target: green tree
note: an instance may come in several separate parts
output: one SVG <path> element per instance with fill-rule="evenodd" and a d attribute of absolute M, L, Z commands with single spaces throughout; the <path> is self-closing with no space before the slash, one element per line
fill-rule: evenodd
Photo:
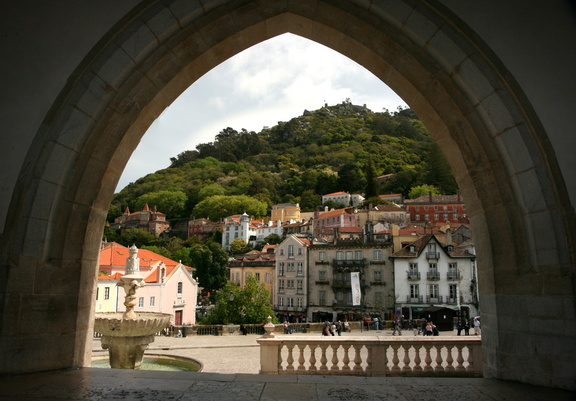
<path fill-rule="evenodd" d="M 228 255 L 221 245 L 209 240 L 206 244 L 196 243 L 189 248 L 190 266 L 195 267 L 196 271 L 196 279 L 198 277 L 199 285 L 208 291 L 212 292 L 221 289 L 225 284 L 228 278 Z"/>
<path fill-rule="evenodd" d="M 186 204 L 187 198 L 186 194 L 181 191 L 176 191 L 163 190 L 152 192 L 139 196 L 136 205 L 137 209 L 141 211 L 145 204 L 148 204 L 152 210 L 155 206 L 158 211 L 165 214 L 171 218 L 180 217 L 183 210 Z"/>
<path fill-rule="evenodd" d="M 228 196 L 216 195 L 203 200 L 196 205 L 193 211 L 193 215 L 198 216 L 204 216 L 211 220 L 216 221 L 220 219 L 231 215 L 240 214 L 245 212 L 250 215 L 257 217 L 261 217 L 267 215 L 267 204 L 248 196 L 242 195 Z"/>
<path fill-rule="evenodd" d="M 248 252 L 253 249 L 247 244 L 247 242 L 240 238 L 237 238 L 230 243 L 230 252 L 233 254 L 243 254 Z"/>
<path fill-rule="evenodd" d="M 409 193 L 409 199 L 415 199 L 423 195 L 429 195 L 430 193 L 433 195 L 439 195 L 441 194 L 437 187 L 436 187 L 432 185 L 425 184 L 423 185 L 417 186 L 412 188 Z"/>
<path fill-rule="evenodd" d="M 264 238 L 264 242 L 271 245 L 278 244 L 282 242 L 282 237 L 281 237 L 278 235 L 273 233 Z"/>
<path fill-rule="evenodd" d="M 157 239 L 154 234 L 148 232 L 137 228 L 132 228 L 124 230 L 120 237 L 120 243 L 125 246 L 129 247 L 134 244 L 137 248 L 141 248 L 144 246 L 151 245 L 155 243 Z"/>
<path fill-rule="evenodd" d="M 275 316 L 270 303 L 270 295 L 264 284 L 259 282 L 253 275 L 247 278 L 244 288 L 240 288 L 236 283 L 229 282 L 221 289 L 215 293 L 216 308 L 206 318 L 202 319 L 201 324 L 260 324 L 266 322 L 268 316 Z"/>
<path fill-rule="evenodd" d="M 377 197 L 378 193 L 376 179 L 376 175 L 374 169 L 374 165 L 371 157 L 367 162 L 364 169 L 366 182 L 365 193 L 365 198 Z"/>

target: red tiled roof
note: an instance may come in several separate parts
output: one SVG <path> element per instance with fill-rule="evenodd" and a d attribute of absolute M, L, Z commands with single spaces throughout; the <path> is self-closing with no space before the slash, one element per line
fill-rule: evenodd
<path fill-rule="evenodd" d="M 323 195 L 324 196 L 330 196 L 341 195 L 348 194 L 347 192 L 339 191 L 341 192 L 337 192 L 329 194 Z"/>

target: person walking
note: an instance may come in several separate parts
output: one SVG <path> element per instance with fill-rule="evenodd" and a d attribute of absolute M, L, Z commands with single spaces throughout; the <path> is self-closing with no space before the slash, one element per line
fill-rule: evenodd
<path fill-rule="evenodd" d="M 338 334 L 338 336 L 341 336 L 342 328 L 343 328 L 342 326 L 342 322 L 340 321 L 339 320 L 336 324 L 336 330 Z"/>
<path fill-rule="evenodd" d="M 469 334 L 470 327 L 470 323 L 468 319 L 464 319 L 464 331 L 466 336 L 470 335 Z"/>
<path fill-rule="evenodd" d="M 481 333 L 481 324 L 479 318 L 475 317 L 474 320 L 473 324 L 474 326 L 474 335 L 480 335 Z"/>

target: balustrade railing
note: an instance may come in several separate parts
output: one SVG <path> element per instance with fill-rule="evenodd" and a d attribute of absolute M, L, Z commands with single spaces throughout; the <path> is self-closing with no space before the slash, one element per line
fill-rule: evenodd
<path fill-rule="evenodd" d="M 290 338 L 276 337 L 274 338 L 259 338 L 261 374 L 310 374 L 333 375 L 384 376 L 423 376 L 482 377 L 482 363 L 481 338 L 463 338 L 421 337 L 415 338 L 369 338 L 339 339 L 308 337 Z"/>

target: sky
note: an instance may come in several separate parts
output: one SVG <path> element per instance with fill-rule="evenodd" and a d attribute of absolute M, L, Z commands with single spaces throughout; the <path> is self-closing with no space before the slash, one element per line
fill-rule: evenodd
<path fill-rule="evenodd" d="M 171 159 L 186 150 L 194 150 L 197 144 L 211 142 L 219 132 L 228 127 L 239 131 L 243 128 L 249 131 L 260 132 L 264 126 L 271 127 L 281 121 L 288 121 L 303 114 L 304 110 L 315 111 L 327 104 L 331 107 L 348 99 L 355 105 L 365 105 L 373 111 L 380 112 L 386 109 L 392 111 L 407 105 L 391 89 L 362 66 L 342 55 L 322 45 L 292 34 L 285 34 L 256 45 L 236 55 L 211 70 L 195 82 L 174 101 L 152 124 L 131 157 L 117 185 L 116 192 L 143 176 L 168 167 Z"/>

